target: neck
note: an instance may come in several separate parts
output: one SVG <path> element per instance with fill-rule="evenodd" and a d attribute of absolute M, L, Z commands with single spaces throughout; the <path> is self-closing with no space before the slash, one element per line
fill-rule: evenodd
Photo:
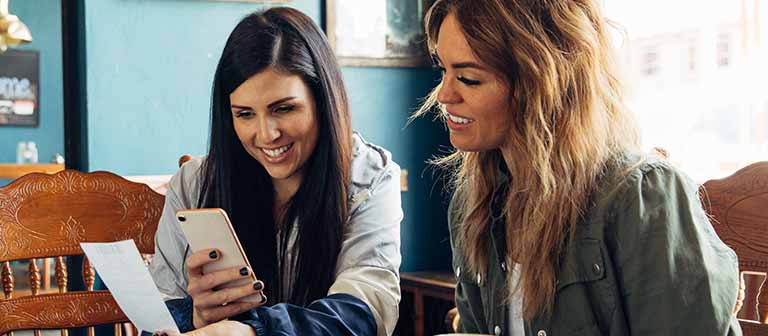
<path fill-rule="evenodd" d="M 294 176 L 284 179 L 273 179 L 273 184 L 275 191 L 275 204 L 276 210 L 284 208 L 284 207 L 296 193 L 302 181 L 301 176 Z"/>

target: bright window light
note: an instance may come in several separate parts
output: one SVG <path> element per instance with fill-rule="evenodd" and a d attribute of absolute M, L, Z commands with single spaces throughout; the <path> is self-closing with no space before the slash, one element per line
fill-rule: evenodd
<path fill-rule="evenodd" d="M 667 151 L 670 160 L 699 182 L 724 177 L 753 162 L 768 160 L 768 38 L 768 0 L 676 0 L 672 1 L 652 0 L 637 1 L 623 0 L 604 0 L 606 18 L 616 23 L 614 38 L 627 95 L 627 101 L 640 123 L 644 148 L 660 147 Z"/>

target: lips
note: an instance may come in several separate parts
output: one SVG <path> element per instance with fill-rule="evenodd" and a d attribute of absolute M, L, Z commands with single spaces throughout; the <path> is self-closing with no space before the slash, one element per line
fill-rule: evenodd
<path fill-rule="evenodd" d="M 457 124 L 467 124 L 472 122 L 473 120 L 466 118 L 461 117 L 450 114 L 447 114 L 449 120 Z"/>
<path fill-rule="evenodd" d="M 447 125 L 451 130 L 455 131 L 459 131 L 470 126 L 475 120 L 454 114 L 446 110 L 445 114 Z"/>
<path fill-rule="evenodd" d="M 263 147 L 259 148 L 263 155 L 263 159 L 268 163 L 275 164 L 279 164 L 287 160 L 293 151 L 294 143 L 292 143 L 287 145 L 279 147 L 271 148 L 265 148 Z"/>
<path fill-rule="evenodd" d="M 293 145 L 293 143 L 284 146 L 272 149 L 262 148 L 261 149 L 263 153 L 272 158 L 276 158 L 281 156 L 281 155 L 289 150 Z"/>
<path fill-rule="evenodd" d="M 474 121 L 475 120 L 465 116 L 448 109 L 444 109 L 443 112 L 446 117 L 451 119 L 455 122 L 460 122 L 458 121 L 466 120 L 470 122 Z"/>

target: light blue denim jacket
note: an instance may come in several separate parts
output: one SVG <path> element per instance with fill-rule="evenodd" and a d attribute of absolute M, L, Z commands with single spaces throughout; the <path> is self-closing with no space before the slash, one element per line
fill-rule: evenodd
<path fill-rule="evenodd" d="M 377 327 L 377 335 L 389 335 L 393 333 L 398 316 L 398 305 L 400 300 L 399 267 L 401 262 L 400 245 L 400 223 L 403 217 L 400 190 L 400 168 L 391 158 L 391 154 L 382 148 L 368 143 L 358 134 L 354 134 L 349 206 L 350 214 L 341 251 L 338 258 L 335 280 L 327 294 L 349 294 L 365 302 L 373 313 Z M 175 211 L 195 208 L 200 190 L 199 175 L 203 158 L 196 158 L 184 164 L 170 181 L 163 212 L 155 238 L 156 252 L 150 266 L 151 273 L 156 284 L 167 300 L 187 297 L 187 271 L 180 268 L 190 252 L 184 255 L 187 242 L 176 220 Z M 283 278 L 292 281 L 287 273 Z M 288 251 L 294 250 L 290 245 Z"/>

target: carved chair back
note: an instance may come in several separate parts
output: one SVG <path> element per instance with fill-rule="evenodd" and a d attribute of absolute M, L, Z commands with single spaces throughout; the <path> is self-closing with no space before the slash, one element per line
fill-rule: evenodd
<path fill-rule="evenodd" d="M 758 162 L 742 169 L 724 179 L 707 181 L 701 189 L 702 202 L 719 237 L 737 253 L 739 261 L 740 277 L 740 293 L 734 313 L 738 316 L 744 335 L 761 336 L 768 336 L 768 284 L 765 280 L 768 269 L 768 162 Z"/>
<path fill-rule="evenodd" d="M 93 290 L 95 273 L 87 258 L 83 258 L 82 279 L 87 291 L 67 292 L 67 286 L 70 281 L 65 259 L 69 257 L 83 255 L 79 242 L 108 242 L 133 239 L 141 253 L 146 255 L 154 253 L 154 236 L 164 203 L 164 197 L 143 184 L 131 182 L 109 172 L 82 173 L 71 170 L 65 170 L 52 175 L 36 173 L 23 176 L 0 189 L 0 263 L 2 267 L 2 284 L 4 299 L 0 299 L 0 334 L 21 330 L 35 330 L 35 335 L 39 335 L 39 329 L 61 329 L 62 336 L 67 336 L 65 329 L 115 323 L 115 335 L 121 335 L 121 324 L 128 321 L 108 291 Z M 57 293 L 40 294 L 41 282 L 38 260 L 55 258 L 55 279 Z M 28 274 L 30 295 L 20 296 L 14 292 L 15 282 L 11 261 L 29 260 Z M 94 335 L 92 326 L 88 335 Z"/>

